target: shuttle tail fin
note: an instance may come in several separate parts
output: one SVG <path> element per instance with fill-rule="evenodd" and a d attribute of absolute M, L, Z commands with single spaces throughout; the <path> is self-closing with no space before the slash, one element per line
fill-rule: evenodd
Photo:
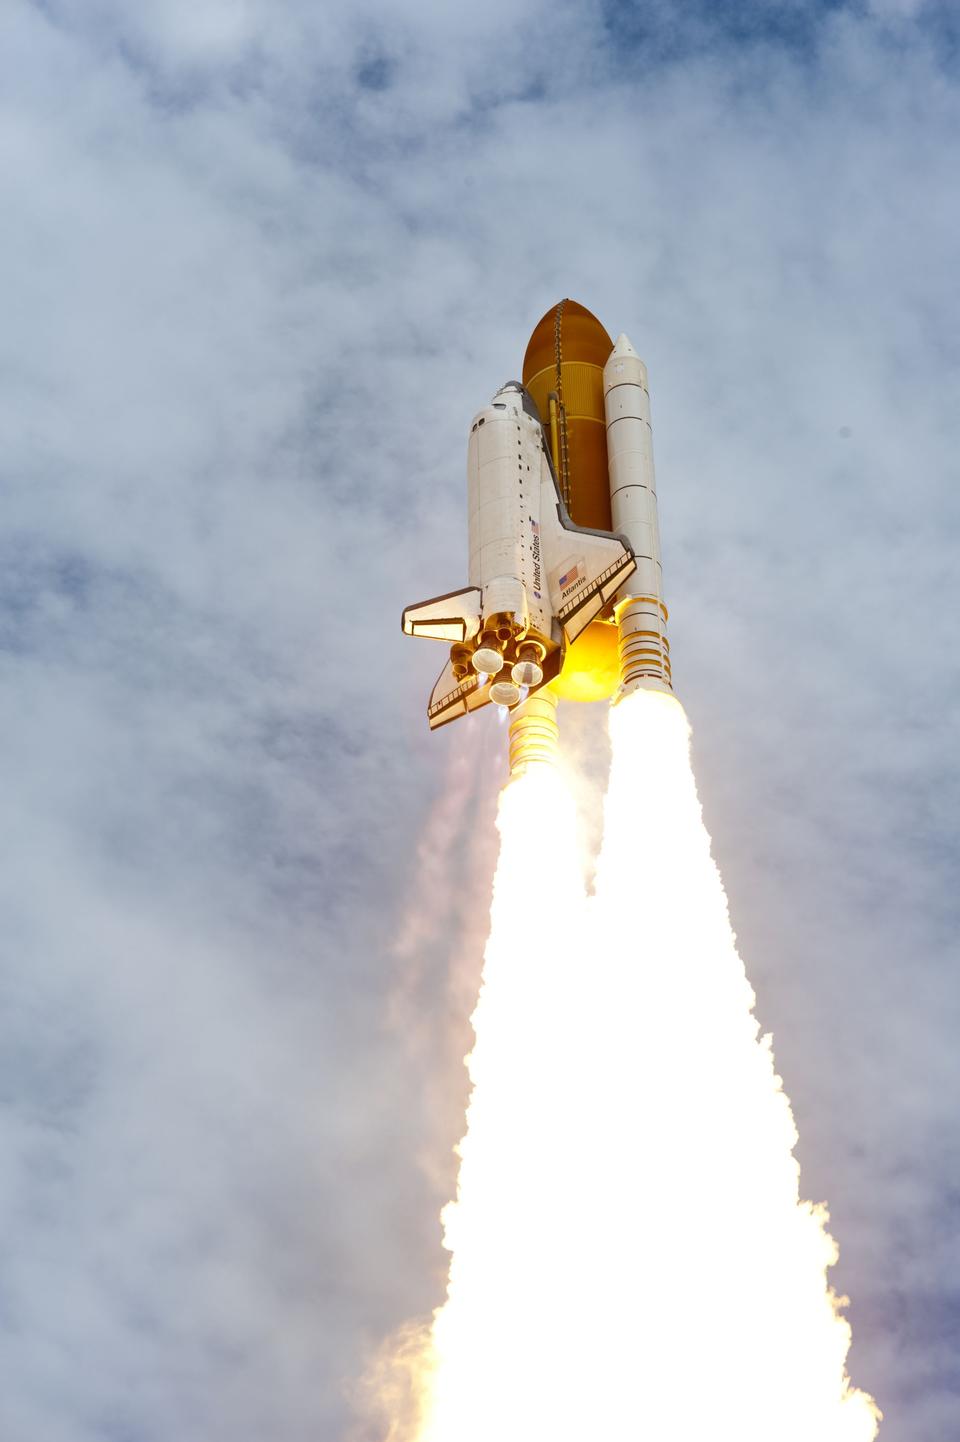
<path fill-rule="evenodd" d="M 464 642 L 472 638 L 479 631 L 481 614 L 481 590 L 475 587 L 467 588 L 405 608 L 402 618 L 402 627 L 405 634 L 452 642 Z"/>

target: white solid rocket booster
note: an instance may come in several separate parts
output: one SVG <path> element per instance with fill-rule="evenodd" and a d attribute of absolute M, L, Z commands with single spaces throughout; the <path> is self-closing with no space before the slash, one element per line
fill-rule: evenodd
<path fill-rule="evenodd" d="M 635 553 L 636 570 L 618 591 L 615 613 L 618 622 L 622 695 L 639 688 L 672 691 L 668 641 L 666 637 L 667 609 L 663 600 L 662 574 L 647 370 L 625 333 L 620 335 L 604 368 L 603 383 L 613 530 L 628 537 Z"/>

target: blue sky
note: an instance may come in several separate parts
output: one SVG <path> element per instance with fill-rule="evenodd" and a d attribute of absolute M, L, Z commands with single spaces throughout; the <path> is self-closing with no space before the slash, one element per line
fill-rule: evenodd
<path fill-rule="evenodd" d="M 399 635 L 401 605 L 464 583 L 464 444 L 471 415 L 519 365 L 530 328 L 553 301 L 569 293 L 633 339 L 650 368 L 675 676 L 693 723 L 697 775 L 745 959 L 800 1128 L 805 1193 L 829 1201 L 854 1331 L 852 1374 L 884 1407 L 888 1442 L 942 1442 L 957 1432 L 960 1214 L 957 1207 L 956 546 L 960 534 L 956 140 L 960 118 L 955 25 L 948 8 L 896 0 L 851 5 L 645 6 L 554 3 L 460 7 L 364 0 L 355 5 L 13 1 L 0 57 L 3 319 L 0 329 L 0 673 L 7 863 L 0 878 L 0 1288 L 5 1380 L 0 1410 L 4 1442 L 292 1442 L 376 1439 L 356 1383 L 391 1330 L 437 1305 L 444 1285 L 438 1210 L 451 1191 L 503 762 L 493 728 L 428 735 L 423 711 L 438 657 Z M 572 745 L 596 752 L 598 716 L 564 718 Z"/>

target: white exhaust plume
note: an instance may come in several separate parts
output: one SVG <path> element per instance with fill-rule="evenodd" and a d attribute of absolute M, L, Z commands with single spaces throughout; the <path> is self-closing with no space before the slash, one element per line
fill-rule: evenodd
<path fill-rule="evenodd" d="M 683 709 L 673 697 L 640 690 L 611 711 L 612 762 L 595 896 L 587 906 L 598 953 L 589 993 L 599 1072 L 593 1166 L 606 1180 L 605 1252 L 595 1304 L 605 1322 L 596 1355 L 606 1359 L 616 1394 L 608 1421 L 660 1442 L 713 1438 L 720 1429 L 742 1442 L 864 1442 L 876 1435 L 878 1414 L 869 1397 L 849 1386 L 844 1368 L 851 1334 L 826 1279 L 837 1250 L 825 1227 L 827 1213 L 800 1200 L 794 1119 L 774 1066 L 769 1037 L 761 1037 L 752 1009 L 755 1000 L 737 953 L 721 879 L 711 854 L 689 758 L 689 729 Z"/>
<path fill-rule="evenodd" d="M 584 891 L 574 842 L 576 822 L 573 800 L 559 772 L 548 764 L 533 764 L 502 793 L 498 822 L 501 838 L 481 992 L 473 1019 L 477 1042 L 467 1064 L 473 1086 L 463 1141 L 457 1198 L 444 1212 L 444 1240 L 451 1253 L 448 1300 L 435 1316 L 419 1437 L 425 1442 L 475 1442 L 537 1436 L 546 1418 L 566 1313 L 563 1259 L 570 1249 L 567 1175 L 571 1160 L 570 1117 L 559 1081 L 574 1063 L 567 1002 L 572 977 L 580 971 L 576 933 L 583 922 Z"/>
<path fill-rule="evenodd" d="M 445 1210 L 445 1241 L 452 1253 L 448 1299 L 434 1318 L 418 1442 L 502 1442 L 583 1442 L 586 1437 L 620 1437 L 645 1442 L 709 1442 L 722 1433 L 743 1442 L 871 1442 L 879 1415 L 869 1397 L 850 1386 L 844 1369 L 851 1333 L 826 1280 L 836 1253 L 824 1212 L 800 1201 L 793 1120 L 766 1039 L 761 1037 L 689 766 L 687 718 L 672 696 L 639 691 L 612 711 L 612 764 L 595 896 L 586 900 L 577 868 L 572 803 L 556 771 L 539 765 L 508 787 L 500 806 L 501 848 L 470 1073 L 473 1081 L 456 1203 Z"/>

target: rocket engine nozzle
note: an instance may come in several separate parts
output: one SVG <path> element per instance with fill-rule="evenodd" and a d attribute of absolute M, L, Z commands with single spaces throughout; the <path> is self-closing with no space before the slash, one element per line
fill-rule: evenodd
<path fill-rule="evenodd" d="M 516 705 L 521 700 L 521 690 L 513 680 L 498 680 L 491 686 L 490 699 L 495 704 L 508 707 Z"/>
<path fill-rule="evenodd" d="M 482 646 L 473 653 L 472 660 L 472 666 L 479 675 L 489 677 L 499 674 L 504 665 L 504 659 L 500 652 L 491 646 Z"/>
<path fill-rule="evenodd" d="M 623 601 L 617 607 L 621 680 L 618 698 L 638 689 L 653 689 L 672 692 L 669 643 L 665 635 L 667 608 L 658 597 L 642 596 Z"/>
<path fill-rule="evenodd" d="M 517 660 L 511 670 L 511 678 L 518 688 L 530 688 L 539 686 L 543 679 L 543 670 L 540 664 L 542 657 L 542 649 L 530 643 L 521 646 L 518 651 Z"/>

